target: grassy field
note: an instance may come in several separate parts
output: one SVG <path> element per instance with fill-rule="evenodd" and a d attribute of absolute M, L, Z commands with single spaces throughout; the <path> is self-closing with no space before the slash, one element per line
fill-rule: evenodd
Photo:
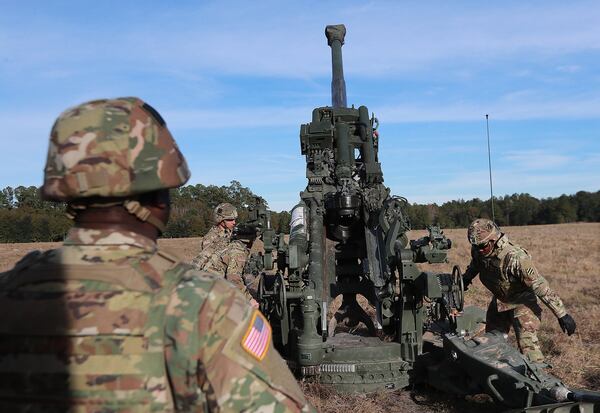
<path fill-rule="evenodd" d="M 526 248 L 532 255 L 537 267 L 563 299 L 569 313 L 574 317 L 578 326 L 576 334 L 570 337 L 562 333 L 556 320 L 549 310 L 545 311 L 541 330 L 539 334 L 543 350 L 549 363 L 553 365 L 552 372 L 570 386 L 600 391 L 600 223 L 569 224 L 502 228 L 510 238 Z M 429 389 L 417 389 L 365 395 L 341 395 L 315 384 L 303 383 L 306 394 L 321 412 L 338 412 L 348 409 L 375 412 L 479 412 L 500 411 L 485 397 L 474 397 L 467 400 L 452 398 Z M 435 265 L 432 271 L 449 272 L 454 264 L 459 264 L 464 271 L 470 259 L 469 247 L 464 229 L 445 230 L 446 235 L 454 241 L 449 254 L 450 264 Z M 0 272 L 10 268 L 19 258 L 32 249 L 46 249 L 56 247 L 57 243 L 37 243 L 33 244 L 0 244 Z M 177 253 L 182 259 L 191 259 L 196 253 L 198 238 L 159 240 L 161 246 Z M 477 279 L 466 295 L 467 305 L 487 306 L 490 296 Z M 415 231 L 410 238 L 422 236 L 424 232 Z"/>

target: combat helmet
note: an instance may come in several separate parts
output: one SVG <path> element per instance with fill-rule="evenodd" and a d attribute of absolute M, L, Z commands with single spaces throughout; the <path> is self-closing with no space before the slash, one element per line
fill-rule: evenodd
<path fill-rule="evenodd" d="M 190 172 L 184 158 L 160 114 L 148 104 L 136 97 L 96 100 L 84 103 L 67 110 L 58 117 L 52 128 L 43 184 L 40 190 L 42 197 L 47 200 L 84 205 L 93 199 L 95 206 L 104 206 L 122 203 L 128 211 L 144 221 L 148 220 L 149 211 L 134 200 L 140 194 L 181 186 L 190 178 Z"/>
<path fill-rule="evenodd" d="M 228 203 L 221 203 L 214 208 L 213 215 L 213 219 L 216 225 L 217 224 L 224 220 L 228 220 L 235 219 L 238 217 L 237 209 L 232 204 Z"/>
<path fill-rule="evenodd" d="M 472 246 L 479 247 L 479 248 L 491 241 L 495 242 L 503 235 L 499 227 L 491 220 L 483 218 L 478 218 L 469 225 L 467 237 Z"/>

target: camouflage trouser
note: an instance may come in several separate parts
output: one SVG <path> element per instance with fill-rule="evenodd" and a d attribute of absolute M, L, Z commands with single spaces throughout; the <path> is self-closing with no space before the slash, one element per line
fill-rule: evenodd
<path fill-rule="evenodd" d="M 539 328 L 541 323 L 541 315 L 542 311 L 537 303 L 533 303 L 525 305 L 520 305 L 511 310 L 500 312 L 498 311 L 496 299 L 493 299 L 488 308 L 486 316 L 486 331 L 496 330 L 506 334 L 510 331 L 511 325 L 514 329 L 520 351 L 530 360 L 539 363 L 544 361 L 544 357 L 541 351 L 537 334 Z"/>

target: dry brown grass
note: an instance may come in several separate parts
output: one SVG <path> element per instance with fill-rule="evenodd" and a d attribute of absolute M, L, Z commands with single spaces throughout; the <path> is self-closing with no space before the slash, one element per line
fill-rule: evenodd
<path fill-rule="evenodd" d="M 553 373 L 562 379 L 568 386 L 600 391 L 600 223 L 569 224 L 502 228 L 512 239 L 527 249 L 531 253 L 538 268 L 563 299 L 568 310 L 578 324 L 577 334 L 569 337 L 562 333 L 556 321 L 549 310 L 545 311 L 540 336 L 542 349 L 553 366 Z M 375 412 L 432 412 L 487 412 L 498 410 L 484 397 L 475 397 L 465 401 L 453 398 L 428 389 L 420 389 L 363 395 L 341 395 L 316 384 L 302 383 L 303 387 L 311 402 L 322 412 L 338 412 L 348 410 Z M 433 271 L 449 272 L 453 264 L 459 264 L 464 271 L 470 259 L 469 247 L 464 229 L 445 230 L 447 236 L 453 240 L 453 247 L 449 253 L 450 264 L 441 264 L 434 266 Z M 19 258 L 32 249 L 45 249 L 56 247 L 58 243 L 38 243 L 34 244 L 0 244 L 0 271 L 10 268 Z M 198 238 L 160 240 L 160 246 L 176 252 L 183 259 L 189 260 L 195 255 Z M 486 307 L 490 296 L 477 279 L 466 295 L 466 303 Z M 425 232 L 415 231 L 410 238 L 422 236 Z"/>

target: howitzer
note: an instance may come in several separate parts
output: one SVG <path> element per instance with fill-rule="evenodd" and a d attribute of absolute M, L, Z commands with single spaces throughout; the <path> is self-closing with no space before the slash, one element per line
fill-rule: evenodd
<path fill-rule="evenodd" d="M 273 253 L 279 242 L 279 235 L 277 235 L 271 225 L 271 213 L 267 208 L 263 201 L 260 197 L 256 197 L 254 203 L 247 208 L 248 214 L 248 218 L 246 222 L 238 224 L 233 230 L 232 239 L 236 239 L 242 241 L 250 248 L 257 238 L 263 242 L 263 248 L 264 252 L 252 254 L 247 261 L 244 270 L 244 274 L 250 274 L 257 275 L 263 271 L 269 271 L 273 269 Z"/>
<path fill-rule="evenodd" d="M 328 26 L 325 31 L 333 60 L 332 105 L 313 109 L 311 123 L 300 125 L 301 153 L 305 156 L 307 184 L 291 214 L 289 243 L 278 243 L 277 274 L 263 275 L 259 285 L 259 301 L 261 309 L 273 326 L 273 339 L 276 347 L 300 377 L 312 377 L 341 391 L 367 391 L 403 388 L 412 383 L 425 382 L 444 390 L 459 394 L 488 393 L 500 403 L 519 408 L 568 400 L 566 388 L 540 366 L 530 363 L 500 335 L 479 332 L 484 317 L 483 310 L 464 306 L 464 290 L 460 269 L 456 266 L 450 275 L 422 271 L 418 265 L 447 262 L 447 250 L 453 245 L 438 226 L 430 226 L 426 237 L 409 241 L 410 222 L 406 213 L 407 199 L 392 196 L 385 185 L 377 151 L 379 147 L 378 122 L 365 106 L 347 107 L 341 52 L 346 32 L 344 25 Z M 356 296 L 363 296 L 371 307 L 364 310 Z M 356 333 L 361 322 L 365 328 Z"/>
<path fill-rule="evenodd" d="M 263 233 L 272 231 L 270 219 L 270 212 L 260 197 L 256 197 L 253 204 L 247 206 L 248 218 L 246 221 L 235 226 L 233 231 L 232 238 L 243 240 L 247 242 L 251 242 L 260 237 Z"/>

